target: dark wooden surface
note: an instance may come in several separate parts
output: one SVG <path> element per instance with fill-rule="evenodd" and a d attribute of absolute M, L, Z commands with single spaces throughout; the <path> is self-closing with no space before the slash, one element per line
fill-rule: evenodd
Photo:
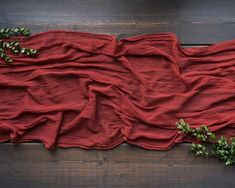
<path fill-rule="evenodd" d="M 124 144 L 112 150 L 103 151 L 93 150 L 83 150 L 75 148 L 65 149 L 58 149 L 53 152 L 47 152 L 41 144 L 27 144 L 15 146 L 11 144 L 2 144 L 0 147 L 0 187 L 20 187 L 24 188 L 29 187 L 35 188 L 39 187 L 43 188 L 52 187 L 58 188 L 69 187 L 105 187 L 109 188 L 114 187 L 157 187 L 161 188 L 182 187 L 192 188 L 199 187 L 210 187 L 217 188 L 234 187 L 234 180 L 235 168 L 229 168 L 214 159 L 204 159 L 196 157 L 188 150 L 188 144 L 177 145 L 175 148 L 168 151 L 158 151 L 148 150 Z"/>
<path fill-rule="evenodd" d="M 155 0 L 20 0 L 0 0 L 0 25 L 13 27 L 20 25 L 27 26 L 35 32 L 53 29 L 63 29 L 102 33 L 109 33 L 114 34 L 121 38 L 127 36 L 145 33 L 154 33 L 170 31 L 176 33 L 177 35 L 184 44 L 209 44 L 224 40 L 235 38 L 235 2 L 232 0 Z"/>
<path fill-rule="evenodd" d="M 16 147 L 9 143 L 0 144 L 0 188 L 23 187 L 31 188 L 64 187 L 136 187 L 181 187 L 192 188 L 211 187 L 216 188 L 235 187 L 234 181 L 235 167 L 227 167 L 222 163 L 214 159 L 204 159 L 193 156 L 188 149 L 189 144 L 180 144 L 168 151 L 152 151 L 124 144 L 114 149 L 106 151 L 86 150 L 77 148 L 65 149 L 58 149 L 52 152 L 47 151 L 42 144 L 36 143 L 21 144 Z M 31 29 L 34 33 L 54 29 L 63 29 L 89 32 L 113 34 L 120 38 L 146 33 L 173 32 L 177 35 L 183 45 L 206 45 L 226 40 L 235 39 L 235 1 L 229 0 L 199 0 L 195 1 L 189 0 L 91 0 L 0 0 L 0 27 L 9 27 L 24 26 Z"/>

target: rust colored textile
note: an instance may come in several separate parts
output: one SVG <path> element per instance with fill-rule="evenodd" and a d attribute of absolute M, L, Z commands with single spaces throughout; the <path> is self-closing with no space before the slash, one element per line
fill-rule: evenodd
<path fill-rule="evenodd" d="M 0 142 L 10 141 L 16 144 L 22 142 L 41 141 L 48 150 L 58 147 L 79 147 L 87 149 L 110 149 L 124 142 L 140 146 L 148 149 L 165 150 L 172 148 L 176 144 L 184 141 L 191 142 L 195 139 L 179 134 L 176 128 L 175 124 L 181 117 L 194 128 L 206 123 L 213 132 L 228 137 L 235 136 L 235 40 L 221 42 L 205 47 L 199 47 L 182 48 L 176 36 L 172 33 L 146 34 L 122 39 L 118 41 L 115 36 L 71 31 L 50 31 L 35 34 L 28 38 L 19 37 L 22 46 L 38 50 L 39 55 L 35 58 L 31 58 L 20 55 L 12 57 L 14 61 L 10 67 L 0 59 Z"/>

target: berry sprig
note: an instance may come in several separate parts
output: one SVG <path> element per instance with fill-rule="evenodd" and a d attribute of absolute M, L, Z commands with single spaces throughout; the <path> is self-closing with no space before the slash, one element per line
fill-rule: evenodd
<path fill-rule="evenodd" d="M 228 141 L 224 136 L 218 137 L 213 133 L 210 130 L 206 125 L 201 125 L 200 127 L 196 128 L 191 128 L 188 123 L 187 123 L 182 119 L 179 120 L 181 121 L 177 122 L 176 121 L 176 126 L 179 131 L 180 134 L 189 134 L 195 137 L 199 140 L 200 143 L 192 143 L 191 146 L 191 151 L 198 156 L 210 157 L 214 157 L 224 161 L 226 165 L 231 165 L 235 163 L 235 138 L 232 138 Z"/>
<path fill-rule="evenodd" d="M 14 41 L 6 42 L 2 39 L 13 37 L 11 36 L 30 36 L 30 32 L 28 29 L 17 27 L 19 28 L 12 29 L 8 28 L 2 29 L 0 29 L 0 57 L 7 63 L 11 63 L 14 61 L 6 54 L 6 50 L 10 50 L 13 53 L 17 55 L 22 54 L 24 54 L 28 56 L 34 56 L 37 54 L 37 50 L 33 49 L 23 48 L 21 48 L 19 43 L 18 41 Z"/>

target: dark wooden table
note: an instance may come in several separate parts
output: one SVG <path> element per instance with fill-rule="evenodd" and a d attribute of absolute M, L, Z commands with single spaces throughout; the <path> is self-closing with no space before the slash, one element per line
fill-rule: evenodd
<path fill-rule="evenodd" d="M 19 188 L 78 187 L 135 187 L 158 187 L 162 188 L 171 187 L 210 187 L 217 188 L 234 187 L 235 167 L 227 167 L 221 162 L 214 159 L 204 159 L 196 157 L 188 150 L 188 144 L 180 144 L 168 151 L 152 151 L 125 144 L 109 151 L 85 150 L 77 148 L 65 149 L 58 149 L 53 152 L 48 151 L 39 143 L 31 143 L 15 146 L 9 143 L 1 143 L 0 148 L 0 188 L 6 188 L 15 187 Z M 9 27 L 24 26 L 31 29 L 34 33 L 54 29 L 64 29 L 100 33 L 113 34 L 121 38 L 145 33 L 174 32 L 184 46 L 206 45 L 235 38 L 235 1 L 229 0 L 199 0 L 195 1 L 191 0 L 111 0 L 20 0 L 0 0 L 0 27 Z"/>

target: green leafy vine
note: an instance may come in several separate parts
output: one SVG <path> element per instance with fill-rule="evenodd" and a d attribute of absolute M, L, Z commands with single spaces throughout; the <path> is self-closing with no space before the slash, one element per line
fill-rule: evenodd
<path fill-rule="evenodd" d="M 224 136 L 218 137 L 213 133 L 210 130 L 206 125 L 201 125 L 200 127 L 196 128 L 191 128 L 188 123 L 187 123 L 182 119 L 180 119 L 179 122 L 176 122 L 176 126 L 179 131 L 179 133 L 184 134 L 189 134 L 197 138 L 199 142 L 200 143 L 192 143 L 191 146 L 191 151 L 198 156 L 210 157 L 214 157 L 219 159 L 225 162 L 226 165 L 231 165 L 235 163 L 235 139 L 234 137 L 229 140 L 227 140 Z"/>
<path fill-rule="evenodd" d="M 20 27 L 13 29 L 8 28 L 4 28 L 0 29 L 0 58 L 1 58 L 7 63 L 11 63 L 14 61 L 6 54 L 6 50 L 10 50 L 13 53 L 17 55 L 20 54 L 24 54 L 28 56 L 34 56 L 37 54 L 37 50 L 33 49 L 23 48 L 21 48 L 19 43 L 20 42 L 16 41 L 5 42 L 3 39 L 9 38 L 13 36 L 30 36 L 30 32 L 29 30 L 22 27 L 23 28 Z"/>

